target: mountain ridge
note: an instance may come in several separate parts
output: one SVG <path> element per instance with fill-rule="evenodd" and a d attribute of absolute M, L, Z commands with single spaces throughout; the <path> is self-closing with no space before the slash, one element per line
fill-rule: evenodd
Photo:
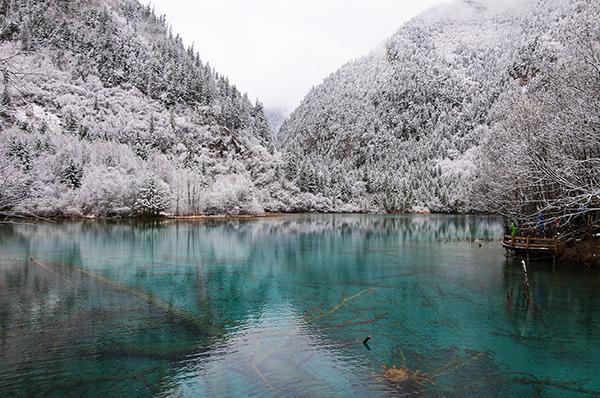
<path fill-rule="evenodd" d="M 527 58 L 538 37 L 547 34 L 571 6 L 565 1 L 542 2 L 529 0 L 515 8 L 513 2 L 469 1 L 461 0 L 430 9 L 405 24 L 380 47 L 363 57 L 346 64 L 309 93 L 282 128 L 278 144 L 297 165 L 288 175 L 305 174 L 310 177 L 296 179 L 303 189 L 320 194 L 361 211 L 402 211 L 417 207 L 428 207 L 434 211 L 457 212 L 478 210 L 478 204 L 470 202 L 472 186 L 477 175 L 477 147 L 494 123 L 494 109 L 502 95 L 519 89 L 520 84 L 531 77 L 532 70 L 526 70 L 534 60 Z M 521 71 L 519 62 L 525 63 Z"/>

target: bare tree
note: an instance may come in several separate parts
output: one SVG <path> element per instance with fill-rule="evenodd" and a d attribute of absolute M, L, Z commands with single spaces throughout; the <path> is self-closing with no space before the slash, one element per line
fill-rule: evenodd
<path fill-rule="evenodd" d="M 540 74 L 524 88 L 524 93 L 510 97 L 502 101 L 497 113 L 503 117 L 484 143 L 480 162 L 482 177 L 477 187 L 476 197 L 490 209 L 531 224 L 543 222 L 547 224 L 600 209 L 600 18 L 600 4 L 595 1 L 587 4 L 582 1 L 577 15 L 571 17 L 558 34 L 560 45 L 552 57 L 547 57 Z"/>

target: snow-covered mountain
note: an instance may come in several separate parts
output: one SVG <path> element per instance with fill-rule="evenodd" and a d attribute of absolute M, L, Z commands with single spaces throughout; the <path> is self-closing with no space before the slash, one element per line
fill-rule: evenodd
<path fill-rule="evenodd" d="M 272 132 L 282 120 L 277 113 L 266 113 L 261 102 L 253 103 L 171 32 L 167 22 L 137 0 L 0 0 L 0 213 L 15 212 L 62 216 L 156 214 L 164 211 L 174 214 L 252 214 L 267 211 L 399 211 L 427 208 L 436 211 L 486 210 L 506 214 L 533 214 L 540 208 L 562 209 L 599 202 L 600 94 L 600 0 L 458 0 L 429 10 L 403 26 L 395 35 L 364 57 L 342 67 L 308 94 L 275 138 Z"/>
<path fill-rule="evenodd" d="M 494 122 L 496 104 L 507 93 L 518 92 L 538 71 L 533 57 L 540 42 L 552 42 L 552 31 L 579 3 L 566 0 L 458 0 L 432 9 L 404 25 L 397 33 L 369 55 L 345 65 L 309 93 L 281 130 L 278 143 L 286 153 L 288 177 L 296 179 L 302 190 L 324 195 L 337 203 L 359 210 L 400 211 L 422 206 L 438 211 L 456 211 L 472 209 L 470 190 L 477 175 L 478 147 Z"/>
<path fill-rule="evenodd" d="M 3 180 L 0 208 L 46 215 L 130 215 L 148 205 L 151 214 L 160 209 L 179 214 L 218 213 L 250 213 L 288 209 L 277 191 L 294 192 L 276 177 L 281 162 L 273 151 L 272 136 L 262 105 L 253 103 L 230 82 L 199 57 L 193 48 L 185 48 L 180 37 L 174 37 L 164 17 L 157 17 L 150 8 L 134 0 L 0 0 L 0 91 L 3 95 L 0 110 L 0 169 Z"/>

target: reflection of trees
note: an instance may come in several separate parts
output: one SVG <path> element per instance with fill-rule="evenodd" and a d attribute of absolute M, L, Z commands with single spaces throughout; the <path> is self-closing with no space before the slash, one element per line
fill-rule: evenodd
<path fill-rule="evenodd" d="M 279 232 L 296 235 L 324 233 L 337 236 L 354 236 L 359 235 L 365 238 L 395 234 L 403 241 L 409 240 L 414 241 L 422 240 L 431 241 L 438 241 L 462 239 L 484 239 L 495 238 L 500 232 L 497 217 L 441 216 L 362 216 L 333 215 L 329 216 L 307 216 L 291 217 L 283 219 L 268 220 L 246 225 L 256 230 L 269 230 L 271 234 Z"/>
<path fill-rule="evenodd" d="M 550 389 L 558 391 L 562 394 L 571 393 L 589 395 L 594 395 L 598 393 L 589 390 L 587 377 L 589 368 L 584 359 L 590 356 L 589 350 L 597 344 L 597 328 L 594 318 L 599 303 L 596 289 L 583 287 L 589 286 L 589 274 L 576 270 L 561 270 L 560 275 L 554 272 L 547 264 L 529 264 L 529 274 L 530 284 L 528 297 L 524 283 L 523 271 L 520 262 L 507 261 L 504 267 L 503 278 L 503 288 L 506 293 L 506 310 L 510 326 L 504 329 L 497 329 L 491 333 L 495 336 L 504 338 L 516 345 L 533 352 L 544 353 L 545 360 L 549 363 L 559 363 L 579 377 L 574 380 L 564 380 L 565 375 L 555 378 L 544 377 L 536 374 L 538 369 L 528 369 L 527 372 L 517 374 L 513 382 L 530 387 L 535 391 L 540 392 Z M 578 325 L 575 331 L 573 325 Z"/>
<path fill-rule="evenodd" d="M 185 358 L 200 352 L 206 357 L 219 345 L 227 344 L 232 334 L 264 316 L 268 306 L 290 304 L 299 315 L 308 311 L 304 319 L 306 331 L 320 339 L 335 339 L 337 326 L 350 324 L 356 330 L 370 330 L 369 320 L 377 321 L 385 318 L 390 298 L 380 294 L 366 294 L 340 310 L 342 318 L 310 322 L 320 308 L 325 311 L 335 308 L 343 298 L 364 290 L 364 286 L 385 287 L 404 279 L 398 291 L 407 302 L 417 295 L 426 305 L 432 295 L 410 279 L 433 270 L 426 262 L 417 267 L 412 262 L 436 259 L 424 250 L 417 258 L 418 249 L 472 238 L 485 239 L 501 235 L 501 225 L 496 218 L 452 217 L 299 216 L 273 219 L 211 223 L 162 222 L 79 222 L 6 227 L 3 231 L 0 249 L 40 259 L 47 263 L 79 267 L 128 287 L 149 293 L 166 305 L 157 306 L 101 283 L 65 267 L 57 267 L 56 272 L 69 283 L 45 270 L 18 263 L 0 273 L 0 283 L 10 287 L 10 294 L 0 297 L 6 317 L 2 317 L 2 353 L 22 373 L 29 364 L 56 361 L 52 347 L 61 347 L 57 374 L 83 373 L 82 380 L 102 382 L 102 378 L 130 376 L 128 383 L 157 384 L 169 378 Z M 203 334 L 164 308 L 170 305 L 185 310 L 210 331 Z M 141 362 L 151 369 L 147 377 L 119 362 L 119 357 Z M 73 363 L 94 364 L 94 371 L 72 370 Z M 123 368 L 111 369 L 114 360 Z M 15 328 L 24 332 L 17 338 Z M 348 309 L 355 319 L 348 319 Z M 40 330 L 37 335 L 27 330 Z"/>
<path fill-rule="evenodd" d="M 235 320 L 238 314 L 257 314 L 275 280 L 292 298 L 312 284 L 334 286 L 339 283 L 359 282 L 371 277 L 374 264 L 366 268 L 367 260 L 402 261 L 405 257 L 401 245 L 498 236 L 500 232 L 497 218 L 470 217 L 300 216 L 251 222 L 197 223 L 165 222 L 83 222 L 40 225 L 34 228 L 23 226 L 8 226 L 2 231 L 5 245 L 30 257 L 39 257 L 48 261 L 84 267 L 128 285 L 141 288 L 174 305 L 189 308 L 200 316 L 223 314 L 229 320 Z"/>
<path fill-rule="evenodd" d="M 541 344 L 550 331 L 557 337 L 562 333 L 561 326 L 570 325 L 577 323 L 583 326 L 584 331 L 590 331 L 594 328 L 593 314 L 598 303 L 598 297 L 594 289 L 581 289 L 588 281 L 589 274 L 576 270 L 561 270 L 560 278 L 545 263 L 539 266 L 529 265 L 535 271 L 530 273 L 530 302 L 528 302 L 524 284 L 523 270 L 519 262 L 507 261 L 504 270 L 503 288 L 507 293 L 507 307 L 510 313 L 514 332 L 526 330 L 534 334 L 539 334 Z M 579 337 L 593 337 L 586 332 Z M 512 292 L 512 300 L 509 299 L 508 292 Z M 570 310 L 565 313 L 565 309 Z"/>

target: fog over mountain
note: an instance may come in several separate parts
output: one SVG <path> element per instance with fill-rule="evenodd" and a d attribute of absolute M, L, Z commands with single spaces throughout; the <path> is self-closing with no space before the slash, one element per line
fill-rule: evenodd
<path fill-rule="evenodd" d="M 260 98 L 267 108 L 282 107 L 287 115 L 297 106 L 311 87 L 321 83 L 327 75 L 351 59 L 361 56 L 393 33 L 406 21 L 430 7 L 446 0 L 421 0 L 417 1 L 397 0 L 168 0 L 143 0 L 142 3 L 151 3 L 157 14 L 165 14 L 174 31 L 181 34 L 186 44 L 194 44 L 199 53 L 221 72 L 229 76 L 243 92 L 247 91 L 251 99 Z"/>
<path fill-rule="evenodd" d="M 286 119 L 285 110 L 281 108 L 271 108 L 266 110 L 266 116 L 272 131 L 274 135 L 277 135 L 279 132 Z"/>

